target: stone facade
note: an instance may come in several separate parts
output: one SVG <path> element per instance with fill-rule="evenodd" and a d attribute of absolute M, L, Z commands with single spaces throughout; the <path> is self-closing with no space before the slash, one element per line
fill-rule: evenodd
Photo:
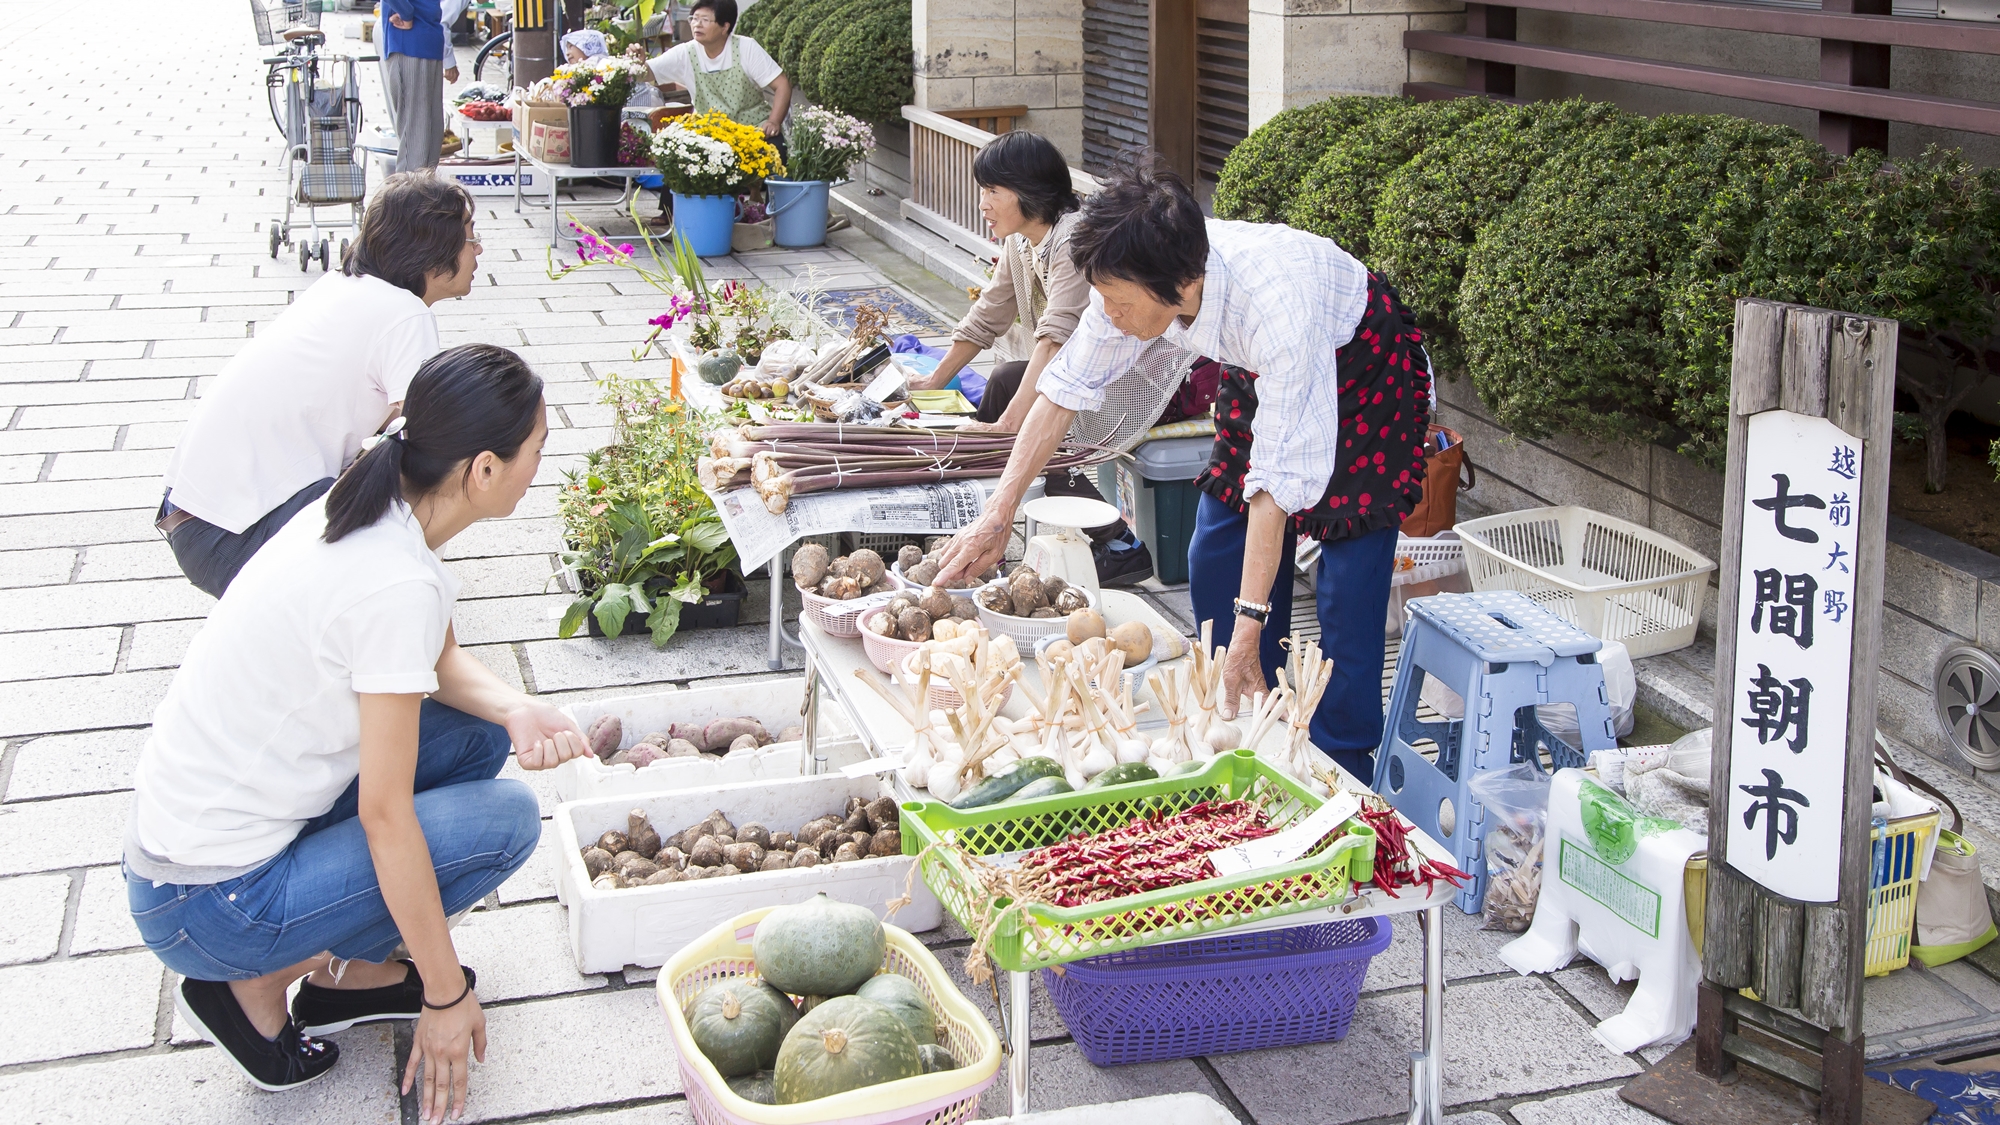
<path fill-rule="evenodd" d="M 1401 36 L 1408 30 L 1463 31 L 1463 4 L 1457 0 L 1250 0 L 1249 121 L 1253 129 L 1282 110 L 1340 94 L 1400 95 L 1404 83 L 1416 81 L 1460 84 L 1464 78 L 1461 60 L 1403 49 Z"/>
<path fill-rule="evenodd" d="M 916 0 L 912 8 L 916 106 L 933 110 L 1024 105 L 1031 111 L 1021 126 L 1049 137 L 1073 164 L 1082 164 L 1082 0 Z"/>

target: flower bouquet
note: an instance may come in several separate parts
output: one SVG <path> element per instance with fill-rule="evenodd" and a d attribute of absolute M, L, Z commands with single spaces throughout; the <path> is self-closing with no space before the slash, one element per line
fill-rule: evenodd
<path fill-rule="evenodd" d="M 871 126 L 856 118 L 821 106 L 811 106 L 792 114 L 789 134 L 790 154 L 786 177 L 798 181 L 824 181 L 830 183 L 845 180 L 853 168 L 867 158 L 875 145 Z"/>
<path fill-rule="evenodd" d="M 651 148 L 652 160 L 673 193 L 685 196 L 716 196 L 731 194 L 742 177 L 734 150 L 725 142 L 671 123 L 654 135 Z"/>
<path fill-rule="evenodd" d="M 614 56 L 600 56 L 555 68 L 546 94 L 562 104 L 573 107 L 592 106 L 622 109 L 633 93 L 636 67 L 631 60 Z"/>

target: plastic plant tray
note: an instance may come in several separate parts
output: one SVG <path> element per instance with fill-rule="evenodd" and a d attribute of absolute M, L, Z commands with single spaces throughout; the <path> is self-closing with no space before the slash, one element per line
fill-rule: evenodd
<path fill-rule="evenodd" d="M 1125 825 L 1145 813 L 1172 815 L 1208 800 L 1263 800 L 1271 826 L 1281 830 L 1316 811 L 1321 800 L 1244 748 L 1221 754 L 1200 772 L 961 811 L 932 800 L 903 803 L 902 838 L 906 854 L 923 854 L 919 870 L 940 902 L 970 933 L 980 933 L 989 911 L 1001 916 L 988 950 L 995 965 L 1020 972 L 1161 942 L 1184 940 L 1224 928 L 1337 905 L 1374 876 L 1375 833 L 1356 818 L 1344 823 L 1345 833 L 1312 854 L 1280 866 L 1068 908 L 1029 904 L 1017 909 L 1004 897 L 979 908 L 981 894 L 971 869 L 948 848 L 930 846 L 947 840 L 974 857 L 1005 856 L 1081 834 L 1089 835 Z"/>

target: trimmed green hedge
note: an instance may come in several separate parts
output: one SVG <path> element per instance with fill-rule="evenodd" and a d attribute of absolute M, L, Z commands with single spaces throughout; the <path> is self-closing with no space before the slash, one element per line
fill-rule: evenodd
<path fill-rule="evenodd" d="M 1723 457 L 1734 301 L 1744 295 L 1899 318 L 1898 387 L 1916 398 L 1941 473 L 1943 421 L 1957 401 L 1989 371 L 2000 371 L 2000 172 L 1974 169 L 1955 153 L 1935 151 L 1901 162 L 1868 153 L 1840 161 L 1792 130 L 1725 116 L 1668 115 L 1648 120 L 1582 101 L 1517 106 L 1343 97 L 1282 113 L 1246 139 L 1227 160 L 1215 197 L 1218 217 L 1290 222 L 1334 238 L 1400 286 L 1446 373 L 1468 372 L 1494 417 L 1526 437 L 1568 432 L 1601 439 L 1665 441 L 1712 465 Z"/>
<path fill-rule="evenodd" d="M 762 0 L 742 17 L 742 30 L 766 48 L 784 69 L 800 92 L 812 101 L 869 121 L 893 120 L 913 98 L 913 56 L 910 0 Z"/>

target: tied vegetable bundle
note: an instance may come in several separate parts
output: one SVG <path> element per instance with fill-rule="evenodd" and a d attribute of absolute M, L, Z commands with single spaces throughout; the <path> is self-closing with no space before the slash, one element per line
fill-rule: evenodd
<path fill-rule="evenodd" d="M 1013 434 L 970 434 L 911 427 L 851 427 L 809 423 L 779 423 L 744 427 L 711 435 L 710 456 L 698 459 L 697 470 L 702 486 L 714 492 L 754 485 L 768 512 L 784 513 L 793 495 L 847 488 L 881 488 L 998 476 L 1019 438 Z M 1047 466 L 1049 471 L 1090 466 L 1117 456 L 1113 451 L 1098 446 L 1066 441 L 1059 446 Z"/>

